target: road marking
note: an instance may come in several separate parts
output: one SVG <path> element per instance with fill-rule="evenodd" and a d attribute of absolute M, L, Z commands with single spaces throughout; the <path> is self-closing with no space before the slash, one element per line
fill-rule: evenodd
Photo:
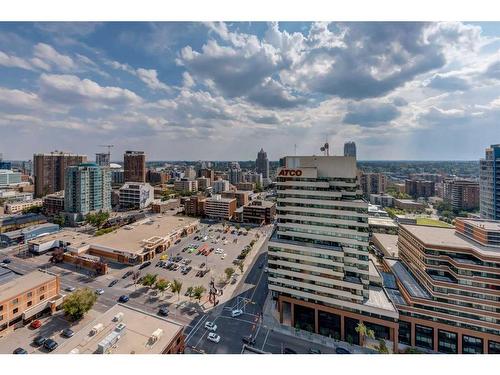
<path fill-rule="evenodd" d="M 262 352 L 263 351 L 265 346 L 267 342 L 268 337 L 270 332 L 270 330 L 268 329 L 265 337 L 264 342 L 261 348 Z"/>
<path fill-rule="evenodd" d="M 187 344 L 188 342 L 198 330 L 200 327 L 200 326 L 204 320 L 208 319 L 208 314 L 205 314 L 195 326 L 190 332 L 186 338 L 185 341 Z"/>

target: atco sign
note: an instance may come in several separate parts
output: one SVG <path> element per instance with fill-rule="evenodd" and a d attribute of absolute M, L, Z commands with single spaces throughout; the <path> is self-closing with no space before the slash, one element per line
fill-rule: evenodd
<path fill-rule="evenodd" d="M 278 176 L 285 176 L 298 177 L 302 176 L 303 173 L 302 170 L 298 169 L 283 169 L 279 172 Z"/>

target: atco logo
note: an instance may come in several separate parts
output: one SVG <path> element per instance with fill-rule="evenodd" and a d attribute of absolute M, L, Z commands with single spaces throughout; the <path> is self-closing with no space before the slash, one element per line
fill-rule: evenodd
<path fill-rule="evenodd" d="M 289 169 L 285 169 L 280 171 L 279 176 L 291 176 L 300 177 L 302 174 L 302 170 L 295 170 Z"/>

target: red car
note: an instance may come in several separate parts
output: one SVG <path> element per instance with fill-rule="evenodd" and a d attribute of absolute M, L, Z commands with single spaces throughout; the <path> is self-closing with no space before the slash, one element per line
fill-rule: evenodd
<path fill-rule="evenodd" d="M 40 328 L 42 324 L 43 323 L 39 320 L 34 320 L 30 325 L 31 328 L 36 329 Z"/>

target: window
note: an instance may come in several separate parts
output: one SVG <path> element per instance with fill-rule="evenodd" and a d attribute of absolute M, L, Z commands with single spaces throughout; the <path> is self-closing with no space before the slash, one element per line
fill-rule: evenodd
<path fill-rule="evenodd" d="M 407 345 L 411 345 L 411 323 L 403 321 L 399 321 L 399 330 L 398 341 L 403 344 Z"/>
<path fill-rule="evenodd" d="M 13 314 L 16 314 L 17 313 L 19 309 L 18 308 L 14 308 L 16 309 L 13 309 Z"/>
<path fill-rule="evenodd" d="M 415 325 L 415 345 L 419 347 L 428 349 L 433 350 L 434 346 L 433 335 L 433 328 L 428 327 L 420 325 L 416 324 L 418 325 Z"/>
<path fill-rule="evenodd" d="M 0 305 L 0 312 L 3 311 L 3 305 Z"/>
<path fill-rule="evenodd" d="M 32 305 L 32 301 L 28 301 L 27 303 L 27 307 L 33 306 Z"/>
<path fill-rule="evenodd" d="M 40 301 L 44 299 L 44 295 L 41 295 L 40 297 Z"/>
<path fill-rule="evenodd" d="M 31 298 L 32 296 L 32 292 L 28 292 L 27 294 L 27 298 Z"/>
<path fill-rule="evenodd" d="M 491 354 L 500 354 L 500 342 L 491 341 L 490 339 L 488 346 L 488 353 Z"/>
<path fill-rule="evenodd" d="M 455 333 L 445 331 L 441 330 L 438 330 L 438 351 L 442 353 L 455 354 L 457 353 L 457 334 Z"/>
<path fill-rule="evenodd" d="M 4 320 L 3 319 L 3 315 L 0 315 L 0 321 Z"/>
<path fill-rule="evenodd" d="M 45 286 L 41 286 L 38 291 L 41 292 L 45 291 Z"/>
<path fill-rule="evenodd" d="M 12 300 L 12 304 L 15 305 L 17 305 L 19 301 L 19 300 L 20 299 L 16 298 Z"/>
<path fill-rule="evenodd" d="M 465 354 L 483 354 L 483 340 L 480 338 L 463 335 L 462 338 L 462 352 Z"/>

